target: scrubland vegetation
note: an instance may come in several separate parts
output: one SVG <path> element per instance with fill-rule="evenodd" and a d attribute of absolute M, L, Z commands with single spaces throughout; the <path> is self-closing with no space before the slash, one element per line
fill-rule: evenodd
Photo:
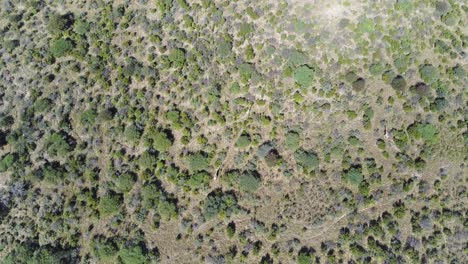
<path fill-rule="evenodd" d="M 465 263 L 467 258 L 467 86 L 467 3 L 454 0 L 318 0 L 314 1 L 183 0 L 93 1 L 5 0 L 0 5 L 0 263 L 338 263 Z"/>

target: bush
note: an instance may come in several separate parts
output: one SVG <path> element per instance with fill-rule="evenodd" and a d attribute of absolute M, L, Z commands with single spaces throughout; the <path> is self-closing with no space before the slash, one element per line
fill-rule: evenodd
<path fill-rule="evenodd" d="M 10 154 L 5 155 L 0 162 L 0 172 L 4 172 L 6 171 L 12 166 L 16 159 L 16 155 L 10 153 Z"/>
<path fill-rule="evenodd" d="M 117 176 L 117 177 L 115 181 L 116 186 L 119 191 L 125 193 L 131 190 L 136 181 L 136 177 L 137 178 L 135 174 L 130 172 L 128 172 Z"/>
<path fill-rule="evenodd" d="M 363 180 L 362 170 L 361 167 L 352 167 L 345 173 L 344 177 L 345 181 L 349 182 L 354 185 L 359 185 Z"/>
<path fill-rule="evenodd" d="M 127 140 L 132 141 L 130 142 L 135 142 L 139 141 L 140 138 L 142 133 L 141 131 L 136 125 L 132 124 L 130 125 L 128 125 L 125 129 L 124 134 Z"/>
<path fill-rule="evenodd" d="M 257 190 L 261 183 L 261 179 L 259 174 L 255 171 L 244 171 L 240 176 L 238 180 L 238 184 L 240 191 L 245 192 L 253 192 Z"/>
<path fill-rule="evenodd" d="M 402 76 L 398 75 L 392 79 L 391 84 L 392 88 L 398 91 L 401 91 L 405 89 L 406 87 L 406 82 L 404 78 Z"/>
<path fill-rule="evenodd" d="M 49 19 L 47 27 L 48 31 L 52 34 L 56 34 L 60 33 L 70 27 L 73 23 L 73 16 L 70 14 L 61 15 L 59 14 L 52 14 Z"/>
<path fill-rule="evenodd" d="M 119 256 L 119 260 L 124 264 L 143 264 L 148 263 L 148 259 L 140 245 L 131 245 L 130 246 L 126 246 L 121 249 L 120 250 L 118 254 Z"/>
<path fill-rule="evenodd" d="M 84 35 L 89 32 L 90 27 L 89 23 L 85 21 L 81 20 L 83 19 L 79 19 L 74 22 L 74 29 L 73 27 L 74 32 L 78 34 L 79 35 Z"/>
<path fill-rule="evenodd" d="M 299 147 L 300 143 L 300 136 L 297 132 L 293 131 L 289 131 L 286 135 L 285 142 L 286 147 L 291 150 L 295 150 Z"/>
<path fill-rule="evenodd" d="M 20 43 L 19 40 L 13 39 L 15 40 L 5 40 L 3 44 L 3 46 L 6 50 L 6 51 L 10 52 L 14 50 L 15 48 L 19 47 Z"/>
<path fill-rule="evenodd" d="M 169 55 L 169 59 L 172 65 L 172 66 L 179 67 L 180 67 L 184 66 L 185 62 L 185 50 L 178 48 L 176 48 L 172 50 Z"/>
<path fill-rule="evenodd" d="M 317 155 L 313 152 L 302 150 L 304 149 L 298 149 L 294 154 L 295 160 L 296 158 L 296 163 L 302 167 L 307 173 L 309 173 L 319 167 L 319 160 Z"/>
<path fill-rule="evenodd" d="M 307 65 L 302 65 L 294 70 L 294 73 L 293 73 L 295 81 L 302 87 L 305 87 L 310 86 L 314 78 L 315 72 L 315 71 Z"/>
<path fill-rule="evenodd" d="M 173 144 L 172 139 L 172 135 L 164 131 L 158 131 L 160 132 L 156 132 L 153 134 L 151 136 L 153 140 L 153 147 L 160 152 L 166 152 L 172 145 Z"/>
<path fill-rule="evenodd" d="M 100 198 L 99 204 L 98 207 L 99 213 L 103 216 L 107 216 L 116 214 L 120 211 L 120 207 L 123 201 L 122 197 L 120 195 L 114 194 L 108 194 L 105 196 Z"/>
<path fill-rule="evenodd" d="M 61 57 L 68 54 L 73 48 L 73 44 L 70 40 L 61 38 L 62 39 L 55 40 L 50 43 L 50 50 L 53 56 L 56 57 Z"/>
<path fill-rule="evenodd" d="M 196 152 L 198 153 L 193 153 L 186 156 L 185 159 L 186 164 L 190 172 L 195 172 L 204 171 L 208 170 L 210 163 L 210 158 L 205 154 L 207 153 L 200 152 Z"/>
<path fill-rule="evenodd" d="M 93 125 L 98 115 L 95 109 L 89 109 L 85 111 L 80 115 L 80 121 L 82 125 Z"/>
<path fill-rule="evenodd" d="M 434 66 L 430 64 L 427 64 L 420 66 L 419 71 L 422 81 L 423 79 L 426 83 L 430 84 L 438 80 L 440 77 L 438 69 Z"/>
<path fill-rule="evenodd" d="M 414 124 L 409 127 L 408 129 L 408 133 L 412 136 L 417 139 L 421 139 L 430 144 L 435 144 L 439 142 L 439 138 L 437 129 L 431 124 L 423 124 L 417 123 L 419 124 Z"/>
<path fill-rule="evenodd" d="M 60 133 L 55 132 L 50 135 L 47 139 L 45 143 L 46 148 L 48 153 L 51 155 L 60 156 L 64 156 L 69 153 L 72 149 L 71 145 L 70 145 Z"/>
<path fill-rule="evenodd" d="M 235 146 L 239 148 L 244 148 L 250 145 L 251 141 L 250 135 L 246 134 L 242 134 L 238 139 L 236 142 Z"/>
<path fill-rule="evenodd" d="M 235 213 L 239 210 L 237 203 L 237 199 L 233 193 L 229 192 L 222 192 L 221 189 L 216 189 L 208 195 L 203 203 L 203 214 L 206 219 L 211 219 L 217 216 L 221 216 L 222 217 L 226 216 L 228 217 Z"/>
<path fill-rule="evenodd" d="M 143 169 L 149 169 L 153 168 L 156 164 L 157 162 L 157 158 L 154 154 L 147 151 L 146 151 L 139 157 L 138 162 L 139 166 Z"/>

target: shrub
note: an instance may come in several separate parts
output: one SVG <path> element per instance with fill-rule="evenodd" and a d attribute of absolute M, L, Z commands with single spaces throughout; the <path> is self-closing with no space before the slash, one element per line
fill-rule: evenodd
<path fill-rule="evenodd" d="M 16 159 L 16 155 L 11 153 L 6 155 L 5 155 L 0 162 L 0 172 L 4 172 L 6 171 L 12 166 Z"/>
<path fill-rule="evenodd" d="M 185 50 L 184 50 L 180 48 L 176 48 L 172 50 L 169 55 L 169 59 L 172 65 L 173 66 L 177 67 L 181 67 L 184 66 L 185 62 Z"/>
<path fill-rule="evenodd" d="M 119 260 L 124 264 L 144 264 L 148 263 L 148 260 L 141 246 L 137 245 L 128 245 L 130 246 L 125 246 L 118 252 Z"/>
<path fill-rule="evenodd" d="M 360 20 L 357 26 L 357 30 L 362 33 L 371 33 L 375 31 L 375 25 L 374 21 L 370 18 L 367 18 L 367 17 Z"/>
<path fill-rule="evenodd" d="M 405 89 L 406 87 L 406 82 L 404 78 L 400 75 L 398 75 L 392 79 L 391 84 L 392 88 L 398 91 L 401 91 Z"/>
<path fill-rule="evenodd" d="M 238 139 L 236 142 L 235 146 L 239 148 L 244 148 L 250 145 L 251 141 L 250 135 L 246 134 L 242 134 Z"/>
<path fill-rule="evenodd" d="M 238 184 L 240 191 L 245 192 L 253 192 L 257 190 L 261 183 L 261 179 L 259 174 L 255 171 L 246 171 L 242 173 L 238 179 Z"/>
<path fill-rule="evenodd" d="M 90 28 L 90 24 L 87 22 L 81 19 L 79 19 L 74 22 L 74 29 L 73 27 L 74 32 L 78 34 L 79 35 L 84 35 L 88 32 Z"/>
<path fill-rule="evenodd" d="M 158 204 L 157 203 L 157 208 L 158 212 L 163 219 L 168 220 L 172 219 L 177 217 L 177 208 L 175 203 L 164 199 L 165 200 L 160 200 Z"/>
<path fill-rule="evenodd" d="M 202 171 L 202 172 L 197 173 L 190 176 L 189 177 L 186 182 L 186 186 L 191 189 L 189 190 L 195 191 L 200 189 L 204 189 L 208 187 L 210 182 L 210 175 L 206 172 Z"/>
<path fill-rule="evenodd" d="M 73 21 L 73 16 L 70 14 L 61 15 L 59 14 L 52 14 L 49 19 L 47 27 L 48 31 L 52 34 L 56 34 L 60 33 L 68 28 L 72 25 Z"/>
<path fill-rule="evenodd" d="M 189 170 L 189 171 L 194 172 L 204 171 L 208 170 L 210 163 L 210 158 L 206 155 L 207 154 L 202 152 L 198 152 L 196 153 L 192 153 L 186 156 L 185 159 L 186 164 Z"/>
<path fill-rule="evenodd" d="M 53 103 L 50 99 L 46 98 L 42 98 L 35 101 L 33 107 L 35 112 L 40 113 L 46 111 L 52 107 Z"/>
<path fill-rule="evenodd" d="M 361 91 L 364 90 L 365 86 L 365 84 L 366 84 L 364 79 L 362 78 L 357 78 L 352 84 L 352 86 L 353 90 L 357 91 Z"/>
<path fill-rule="evenodd" d="M 48 153 L 51 155 L 60 156 L 64 156 L 69 153 L 72 149 L 71 145 L 70 145 L 60 133 L 55 132 L 50 135 L 47 139 L 45 143 L 46 148 Z"/>
<path fill-rule="evenodd" d="M 68 54 L 73 48 L 73 44 L 70 40 L 61 38 L 53 41 L 50 44 L 50 48 L 51 52 L 54 57 L 61 57 Z"/>
<path fill-rule="evenodd" d="M 123 201 L 122 197 L 120 195 L 114 194 L 108 194 L 105 196 L 100 198 L 98 207 L 99 213 L 103 216 L 107 216 L 115 214 L 119 212 L 120 211 L 120 207 Z"/>
<path fill-rule="evenodd" d="M 118 190 L 125 193 L 131 190 L 136 181 L 136 175 L 130 172 L 128 172 L 117 176 L 115 183 Z"/>
<path fill-rule="evenodd" d="M 151 136 L 153 140 L 153 147 L 160 152 L 166 152 L 171 147 L 173 143 L 171 139 L 173 137 L 168 133 L 164 131 L 158 131 L 151 135 Z"/>
<path fill-rule="evenodd" d="M 80 116 L 80 121 L 82 125 L 93 125 L 98 115 L 95 109 L 89 109 L 82 112 L 82 114 Z"/>
<path fill-rule="evenodd" d="M 286 135 L 285 142 L 286 147 L 291 150 L 294 150 L 298 148 L 300 144 L 300 136 L 297 132 L 293 131 L 289 131 Z"/>
<path fill-rule="evenodd" d="M 229 192 L 222 192 L 221 189 L 216 189 L 208 195 L 203 203 L 203 214 L 206 219 L 211 219 L 217 216 L 226 216 L 228 217 L 238 211 L 237 199 L 233 193 Z"/>
<path fill-rule="evenodd" d="M 143 169 L 149 169 L 153 168 L 156 164 L 157 162 L 157 158 L 154 154 L 147 151 L 146 151 L 139 157 L 138 162 L 139 166 Z"/>
<path fill-rule="evenodd" d="M 361 167 L 352 167 L 345 173 L 344 177 L 345 181 L 349 182 L 354 185 L 359 185 L 363 180 L 362 170 Z"/>
<path fill-rule="evenodd" d="M 20 43 L 19 40 L 13 39 L 15 40 L 5 40 L 3 44 L 3 46 L 6 50 L 6 51 L 10 52 L 14 50 L 15 48 L 19 47 Z"/>
<path fill-rule="evenodd" d="M 295 81 L 302 87 L 306 87 L 310 85 L 311 85 L 312 81 L 313 81 L 315 72 L 312 68 L 307 65 L 302 65 L 294 70 L 294 73 L 293 73 Z"/>
<path fill-rule="evenodd" d="M 111 241 L 107 241 L 94 238 L 92 244 L 92 251 L 95 256 L 100 260 L 104 260 L 114 256 L 117 254 L 117 250 L 118 250 L 117 246 Z"/>
<path fill-rule="evenodd" d="M 425 81 L 426 83 L 430 84 L 438 80 L 440 77 L 438 69 L 434 66 L 430 64 L 426 64 L 419 67 L 419 72 L 421 79 Z"/>
<path fill-rule="evenodd" d="M 265 161 L 268 167 L 272 167 L 278 164 L 278 163 L 281 159 L 281 157 L 276 149 L 272 149 L 265 157 Z"/>
<path fill-rule="evenodd" d="M 302 150 L 304 149 L 298 149 L 294 154 L 295 159 L 297 164 L 301 166 L 307 173 L 309 173 L 319 167 L 319 160 L 317 155 L 313 152 Z"/>
<path fill-rule="evenodd" d="M 439 142 L 439 139 L 438 132 L 434 125 L 430 124 L 423 124 L 417 123 L 419 124 L 414 124 L 409 127 L 408 129 L 408 133 L 415 138 L 424 140 L 427 143 L 434 144 Z"/>
<path fill-rule="evenodd" d="M 139 140 L 140 138 L 142 133 L 141 131 L 136 125 L 132 124 L 126 127 L 124 132 L 126 139 L 132 142 L 140 141 Z"/>

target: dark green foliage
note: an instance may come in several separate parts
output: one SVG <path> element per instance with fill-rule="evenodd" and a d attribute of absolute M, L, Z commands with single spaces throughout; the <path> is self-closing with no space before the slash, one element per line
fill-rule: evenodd
<path fill-rule="evenodd" d="M 398 75 L 392 79 L 391 84 L 392 88 L 393 88 L 398 91 L 401 91 L 405 89 L 406 87 L 406 82 L 404 78 L 402 76 Z"/>
<path fill-rule="evenodd" d="M 88 33 L 90 28 L 90 24 L 87 22 L 81 19 L 77 19 L 74 23 L 74 29 L 73 27 L 74 32 L 80 35 L 84 35 Z"/>
<path fill-rule="evenodd" d="M 203 203 L 203 214 L 206 219 L 211 219 L 218 216 L 221 217 L 229 217 L 238 211 L 237 200 L 236 196 L 230 192 L 224 192 L 220 189 L 216 189 L 208 195 Z"/>
<path fill-rule="evenodd" d="M 39 247 L 36 243 L 24 243 L 14 248 L 4 259 L 0 260 L 1 264 L 15 264 L 19 263 L 44 264 L 69 263 L 79 263 L 77 252 L 73 250 L 69 249 L 64 249 L 59 247 L 43 246 Z"/>
<path fill-rule="evenodd" d="M 50 34 L 54 35 L 55 34 L 61 33 L 65 30 L 69 28 L 73 23 L 73 15 L 69 14 L 62 15 L 55 13 L 49 17 L 47 28 Z"/>
<path fill-rule="evenodd" d="M 183 67 L 185 63 L 185 50 L 178 48 L 176 48 L 172 50 L 169 55 L 169 59 L 173 67 Z"/>
<path fill-rule="evenodd" d="M 4 172 L 8 170 L 14 163 L 17 158 L 15 154 L 9 153 L 11 154 L 8 154 L 3 157 L 2 158 L 0 162 L 0 172 Z"/>
<path fill-rule="evenodd" d="M 175 203 L 176 202 L 165 199 L 160 199 L 157 206 L 157 210 L 160 216 L 165 220 L 169 220 L 173 218 L 177 218 L 177 208 Z"/>
<path fill-rule="evenodd" d="M 53 56 L 56 57 L 61 57 L 67 55 L 73 48 L 73 44 L 71 40 L 62 38 L 52 41 L 50 44 L 50 50 Z"/>
<path fill-rule="evenodd" d="M 363 181 L 362 168 L 360 167 L 351 167 L 344 175 L 344 180 L 352 184 L 357 186 L 358 185 Z"/>
<path fill-rule="evenodd" d="M 92 251 L 95 256 L 100 260 L 105 260 L 115 256 L 116 255 L 118 251 L 118 247 L 117 246 L 114 242 L 106 240 L 101 238 L 101 239 L 94 238 L 92 244 Z"/>
<path fill-rule="evenodd" d="M 425 81 L 426 83 L 430 84 L 438 80 L 440 77 L 438 69 L 434 66 L 430 64 L 424 64 L 426 65 L 421 65 L 419 68 L 419 73 L 421 77 L 421 79 Z"/>
<path fill-rule="evenodd" d="M 116 214 L 120 212 L 121 205 L 123 201 L 122 197 L 117 194 L 109 193 L 104 196 L 100 198 L 98 207 L 99 213 L 103 216 L 108 216 Z"/>
<path fill-rule="evenodd" d="M 271 149 L 267 155 L 266 155 L 264 159 L 268 167 L 273 167 L 279 163 L 281 159 L 281 157 L 278 152 L 277 150 L 273 149 L 272 150 Z"/>
<path fill-rule="evenodd" d="M 241 174 L 240 175 L 238 179 L 238 184 L 240 191 L 245 192 L 253 192 L 257 190 L 261 183 L 261 179 L 259 174 L 255 171 L 246 171 Z"/>
<path fill-rule="evenodd" d="M 139 157 L 138 161 L 138 165 L 143 169 L 149 169 L 153 168 L 156 165 L 157 161 L 157 157 L 154 153 L 147 151 L 146 151 Z"/>
<path fill-rule="evenodd" d="M 135 142 L 139 141 L 140 137 L 141 137 L 142 133 L 141 129 L 134 124 L 129 124 L 131 125 L 126 126 L 125 131 L 124 130 L 125 137 L 128 141 Z"/>
<path fill-rule="evenodd" d="M 120 175 L 116 176 L 115 183 L 118 190 L 125 193 L 131 190 L 136 181 L 137 176 L 134 173 L 128 172 Z"/>
<path fill-rule="evenodd" d="M 121 249 L 118 253 L 119 259 L 123 264 L 142 264 L 149 263 L 148 259 L 145 255 L 142 248 L 138 245 L 133 245 L 135 246 L 126 246 Z"/>
<path fill-rule="evenodd" d="M 234 187 L 238 189 L 242 192 L 255 192 L 261 184 L 261 179 L 260 174 L 256 171 L 252 170 L 240 171 L 235 170 L 227 172 L 222 178 L 222 181 L 230 187 Z"/>
<path fill-rule="evenodd" d="M 431 124 L 424 124 L 418 123 L 411 125 L 408 129 L 408 133 L 413 137 L 417 139 L 421 139 L 425 142 L 430 144 L 434 144 L 439 142 L 439 139 L 438 132 L 435 126 Z"/>
<path fill-rule="evenodd" d="M 195 191 L 202 189 L 206 189 L 209 185 L 211 179 L 210 175 L 206 172 L 202 171 L 188 176 L 188 179 L 185 180 L 185 184 L 190 190 Z"/>
<path fill-rule="evenodd" d="M 34 111 L 37 113 L 41 113 L 46 111 L 52 107 L 53 106 L 53 102 L 50 99 L 46 98 L 42 98 L 37 100 L 36 100 L 33 107 L 34 107 Z"/>
<path fill-rule="evenodd" d="M 44 181 L 51 184 L 57 184 L 61 182 L 62 182 L 66 175 L 66 174 L 65 170 L 56 163 L 50 163 L 52 164 L 47 164 L 43 167 L 42 172 Z"/>
<path fill-rule="evenodd" d="M 19 40 L 14 39 L 12 40 L 6 40 L 4 41 L 2 46 L 9 52 L 13 51 L 16 48 L 20 46 L 20 44 Z"/>
<path fill-rule="evenodd" d="M 196 153 L 192 153 L 187 155 L 184 159 L 188 168 L 191 173 L 195 172 L 204 171 L 208 170 L 210 163 L 210 159 L 205 152 L 197 152 Z"/>
<path fill-rule="evenodd" d="M 168 131 L 157 131 L 148 136 L 151 137 L 153 141 L 153 146 L 157 151 L 161 152 L 165 152 L 169 150 L 173 143 L 173 139 L 172 134 Z"/>
<path fill-rule="evenodd" d="M 357 91 L 361 91 L 365 89 L 365 84 L 366 86 L 365 80 L 363 78 L 359 78 L 355 80 L 352 84 L 352 86 L 353 90 Z"/>
<path fill-rule="evenodd" d="M 81 124 L 86 125 L 94 125 L 96 119 L 98 115 L 95 109 L 91 108 L 91 109 L 86 110 L 80 114 L 80 120 Z"/>
<path fill-rule="evenodd" d="M 298 149 L 294 154 L 295 159 L 297 164 L 301 166 L 304 170 L 305 172 L 309 173 L 313 171 L 319 167 L 319 159 L 316 153 L 315 153 L 311 151 L 306 151 L 302 149 Z"/>
<path fill-rule="evenodd" d="M 45 146 L 49 155 L 58 156 L 62 157 L 66 155 L 72 150 L 72 146 L 67 141 L 65 136 L 60 133 L 54 132 L 49 136 L 45 142 Z"/>
<path fill-rule="evenodd" d="M 238 139 L 236 142 L 235 146 L 239 148 L 245 148 L 250 145 L 251 141 L 250 136 L 249 134 L 242 134 Z"/>

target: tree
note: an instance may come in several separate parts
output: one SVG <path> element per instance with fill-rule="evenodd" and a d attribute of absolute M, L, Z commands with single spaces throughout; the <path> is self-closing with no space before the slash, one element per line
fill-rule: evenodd
<path fill-rule="evenodd" d="M 297 132 L 293 131 L 289 131 L 286 135 L 285 142 L 286 147 L 291 150 L 295 150 L 299 147 L 300 141 L 301 140 L 300 136 Z"/>
<path fill-rule="evenodd" d="M 250 136 L 249 134 L 242 134 L 238 139 L 236 142 L 235 146 L 239 148 L 245 148 L 250 145 L 251 141 Z"/>
<path fill-rule="evenodd" d="M 53 35 L 60 33 L 65 30 L 69 28 L 73 23 L 73 15 L 71 14 L 59 15 L 61 14 L 53 13 L 49 18 L 48 24 L 47 27 L 48 31 Z"/>
<path fill-rule="evenodd" d="M 15 162 L 17 158 L 15 154 L 9 153 L 2 158 L 0 162 L 0 172 L 4 172 L 8 170 L 13 164 Z"/>
<path fill-rule="evenodd" d="M 50 44 L 50 49 L 53 56 L 58 58 L 68 54 L 73 48 L 73 44 L 71 40 L 67 39 L 59 38 L 61 39 L 53 40 Z"/>
<path fill-rule="evenodd" d="M 194 172 L 205 171 L 207 170 L 210 164 L 210 159 L 205 152 L 198 152 L 196 153 L 192 153 L 188 155 L 185 157 L 185 161 L 190 172 Z"/>
<path fill-rule="evenodd" d="M 238 179 L 238 184 L 240 191 L 245 192 L 253 192 L 257 190 L 261 183 L 261 179 L 259 174 L 255 171 L 244 171 L 240 176 Z"/>
<path fill-rule="evenodd" d="M 314 78 L 315 73 L 314 69 L 313 69 L 307 65 L 302 65 L 294 70 L 294 73 L 293 73 L 295 81 L 302 87 L 306 87 L 312 84 L 312 82 Z"/>
<path fill-rule="evenodd" d="M 173 143 L 172 139 L 172 135 L 165 131 L 158 131 L 151 135 L 151 136 L 153 140 L 153 147 L 160 152 L 166 152 L 171 147 Z"/>
<path fill-rule="evenodd" d="M 136 176 L 134 173 L 128 172 L 117 176 L 116 177 L 115 183 L 118 190 L 125 193 L 131 190 L 136 181 Z"/>
<path fill-rule="evenodd" d="M 121 196 L 116 194 L 110 193 L 100 198 L 98 207 L 99 211 L 102 216 L 106 216 L 113 215 L 119 212 L 123 200 Z"/>
<path fill-rule="evenodd" d="M 362 172 L 362 168 L 360 167 L 352 167 L 345 173 L 344 177 L 345 181 L 349 182 L 354 185 L 359 185 L 363 180 Z"/>
<path fill-rule="evenodd" d="M 309 173 L 319 167 L 319 159 L 316 153 L 310 151 L 306 151 L 302 149 L 298 149 L 294 154 L 295 159 L 297 164 L 301 166 L 307 173 Z"/>
<path fill-rule="evenodd" d="M 62 134 L 57 132 L 53 132 L 47 139 L 45 143 L 45 144 L 47 151 L 50 155 L 59 156 L 64 156 L 68 154 L 72 149 L 72 146 L 70 145 Z"/>

